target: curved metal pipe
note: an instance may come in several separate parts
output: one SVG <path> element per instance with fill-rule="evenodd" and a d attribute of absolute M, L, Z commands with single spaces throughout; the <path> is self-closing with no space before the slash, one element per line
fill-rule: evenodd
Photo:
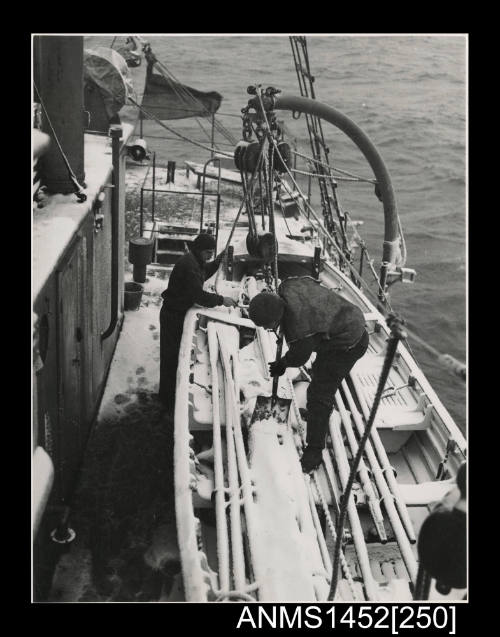
<path fill-rule="evenodd" d="M 119 202 L 120 198 L 119 181 L 120 145 L 120 139 L 122 135 L 122 127 L 118 125 L 112 125 L 110 128 L 110 135 L 112 139 L 112 153 L 113 183 L 111 205 L 111 240 L 112 244 L 111 257 L 111 316 L 110 323 L 105 331 L 101 333 L 101 341 L 106 339 L 113 334 L 117 324 L 118 318 L 118 297 L 119 259 L 118 249 L 119 241 Z"/>
<path fill-rule="evenodd" d="M 309 98 L 296 96 L 283 95 L 275 98 L 274 109 L 304 113 L 322 118 L 338 128 L 348 136 L 361 151 L 367 160 L 373 171 L 378 183 L 383 204 L 385 225 L 384 232 L 384 240 L 382 262 L 395 263 L 398 251 L 397 239 L 399 235 L 397 210 L 396 201 L 389 173 L 380 154 L 372 142 L 362 129 L 343 113 L 325 104 Z"/>

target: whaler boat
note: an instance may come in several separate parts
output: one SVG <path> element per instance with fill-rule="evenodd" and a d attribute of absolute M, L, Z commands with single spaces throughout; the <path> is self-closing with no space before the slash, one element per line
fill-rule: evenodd
<path fill-rule="evenodd" d="M 186 315 L 179 359 L 175 413 L 175 488 L 177 527 L 186 600 L 193 601 L 305 601 L 330 599 L 335 549 L 340 570 L 334 600 L 410 600 L 415 596 L 419 570 L 416 543 L 420 528 L 432 507 L 454 487 L 456 470 L 464 462 L 467 442 L 430 385 L 397 328 L 387 320 L 387 280 L 412 276 L 412 271 L 400 267 L 402 238 L 390 176 L 376 148 L 360 128 L 343 114 L 308 97 L 281 96 L 277 90 L 252 87 L 249 106 L 242 110 L 244 138 L 234 154 L 243 186 L 242 204 L 234 220 L 217 226 L 218 251 L 225 246 L 225 259 L 205 288 L 235 299 L 237 308 L 192 308 Z M 279 380 L 278 397 L 292 401 L 288 416 L 275 410 L 256 410 L 257 396 L 271 396 L 272 383 L 267 364 L 276 359 L 276 335 L 256 326 L 248 317 L 248 302 L 261 290 L 273 291 L 281 280 L 310 275 L 363 310 L 370 338 L 369 347 L 336 393 L 322 465 L 310 475 L 303 475 L 299 461 L 304 444 L 306 424 L 303 419 L 311 360 L 301 369 L 289 369 Z M 371 301 L 359 274 L 350 266 L 348 234 L 356 229 L 347 219 L 330 225 L 312 210 L 294 178 L 276 117 L 278 110 L 305 114 L 317 126 L 320 122 L 339 127 L 358 146 L 372 168 L 384 210 L 385 230 L 378 299 Z M 372 426 L 357 468 L 347 504 L 343 498 L 358 449 L 370 421 Z M 319 183 L 332 182 L 326 165 L 316 161 Z M 338 521 L 343 505 L 347 514 L 342 540 L 337 546 Z M 454 589 L 445 598 L 462 599 L 466 591 Z M 434 586 L 425 594 L 443 599 Z M 253 186 L 260 172 L 260 189 Z M 262 148 L 261 164 L 256 159 Z"/>

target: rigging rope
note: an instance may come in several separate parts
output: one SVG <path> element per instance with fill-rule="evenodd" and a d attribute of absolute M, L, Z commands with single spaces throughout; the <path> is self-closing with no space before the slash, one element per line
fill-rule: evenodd
<path fill-rule="evenodd" d="M 332 203 L 338 218 L 340 231 L 342 236 L 343 250 L 346 253 L 344 257 L 348 261 L 347 239 L 342 224 L 342 213 L 336 190 L 336 185 L 332 180 L 328 157 L 330 151 L 326 145 L 322 127 L 321 118 L 305 113 L 312 154 L 319 161 L 323 150 L 327 171 L 322 171 L 322 165 L 317 165 L 317 169 L 321 176 L 318 179 L 324 218 L 327 229 L 336 237 L 336 228 L 332 213 Z M 306 38 L 299 36 L 289 36 L 301 95 L 309 98 L 316 99 L 314 88 L 314 78 L 311 74 L 308 55 Z M 300 42 L 304 59 L 305 69 L 302 64 L 298 43 Z M 309 80 L 309 91 L 308 91 L 305 77 Z"/>
<path fill-rule="evenodd" d="M 151 46 L 138 36 L 135 37 L 142 43 L 146 59 L 148 63 L 155 63 L 163 77 L 168 81 L 171 87 L 178 97 L 185 103 L 190 103 L 198 105 L 197 111 L 199 114 L 200 106 L 207 112 L 203 117 L 207 118 L 213 116 L 213 121 L 214 127 L 234 145 L 236 141 L 230 132 L 221 124 L 217 120 L 214 114 L 207 110 L 201 101 L 194 97 L 186 87 L 180 82 L 175 77 L 162 62 L 159 61 L 151 50 Z M 198 119 L 194 117 L 204 132 L 206 133 Z"/>
<path fill-rule="evenodd" d="M 433 355 L 448 369 L 464 380 L 466 380 L 466 365 L 447 354 L 442 354 L 408 329 L 406 329 L 407 334 Z M 343 256 L 341 249 L 331 234 L 326 230 L 297 183 L 280 153 L 275 141 L 271 135 L 274 151 L 284 166 L 294 186 L 302 199 L 303 203 L 307 206 L 322 232 L 329 240 L 340 256 Z M 194 141 L 182 135 L 162 122 L 152 115 L 136 102 L 132 97 L 128 98 L 137 108 L 164 128 L 178 137 L 203 149 L 212 152 L 214 149 Z M 387 315 L 387 310 L 380 305 L 376 296 L 349 261 L 345 261 L 346 265 L 355 276 L 366 293 L 374 299 L 376 306 L 383 316 Z M 384 295 L 385 302 L 389 311 L 392 311 L 389 298 L 382 288 L 372 263 L 366 250 L 367 261 L 372 272 L 380 293 Z M 244 197 L 234 222 L 224 250 L 226 253 L 246 200 Z M 297 199 L 288 187 L 288 184 L 279 177 L 279 182 L 290 196 L 298 203 Z M 248 189 L 252 187 L 257 171 L 254 169 Z M 235 155 L 219 151 L 220 154 L 233 159 Z M 256 166 L 260 165 L 263 150 L 262 146 Z M 303 215 L 305 212 L 299 207 Z M 359 233 L 355 232 L 360 239 Z M 218 271 L 216 283 L 219 275 Z"/>
<path fill-rule="evenodd" d="M 190 143 L 210 152 L 214 152 L 217 151 L 219 155 L 223 155 L 232 159 L 234 155 L 218 149 L 206 146 L 191 139 L 179 133 L 170 127 L 165 124 L 155 116 L 145 109 L 140 105 L 131 97 L 128 97 L 129 101 L 135 106 L 150 119 L 154 120 L 158 124 L 164 128 L 178 137 Z"/>
<path fill-rule="evenodd" d="M 412 331 L 407 328 L 404 330 L 410 338 L 418 343 L 430 353 L 445 367 L 463 380 L 466 381 L 466 365 L 448 354 L 443 354 L 424 341 Z M 383 290 L 373 265 L 373 259 L 371 259 L 368 252 L 365 247 L 365 252 L 368 264 L 378 287 L 379 293 L 384 294 L 385 302 L 387 308 L 381 306 L 376 295 L 370 288 L 367 283 L 359 274 L 351 263 L 347 262 L 347 266 L 355 276 L 363 288 L 365 293 L 373 299 L 375 305 L 380 313 L 386 318 L 393 310 L 388 296 Z M 322 225 L 316 214 L 309 204 L 295 181 L 294 184 L 303 200 L 308 206 L 323 233 L 333 242 L 333 239 Z M 286 182 L 280 181 L 285 190 L 293 199 L 297 201 Z M 406 338 L 405 343 L 413 356 L 411 348 Z M 361 240 L 359 233 L 354 229 L 355 234 Z M 279 157 L 279 149 L 275 148 Z"/>
<path fill-rule="evenodd" d="M 201 101 L 194 97 L 190 92 L 174 75 L 166 66 L 166 65 L 158 60 L 154 54 L 150 54 L 150 59 L 154 60 L 155 63 L 165 79 L 170 82 L 173 89 L 180 98 L 187 102 L 201 106 L 207 113 L 202 117 L 213 117 L 214 122 L 214 126 L 218 131 L 222 135 L 229 141 L 235 145 L 237 140 L 236 140 L 230 131 L 227 130 L 217 119 L 214 114 L 207 110 Z"/>
<path fill-rule="evenodd" d="M 378 182 L 375 180 L 370 180 L 362 178 L 356 177 L 350 177 L 330 176 L 330 178 L 334 178 L 336 181 L 355 182 L 366 182 L 375 184 Z M 300 170 L 301 169 L 292 168 L 291 171 L 295 173 L 307 176 L 318 178 L 323 178 L 325 174 L 317 173 L 312 173 Z"/>
<path fill-rule="evenodd" d="M 314 91 L 314 78 L 311 74 L 307 46 L 307 41 L 305 36 L 290 36 L 289 38 L 300 89 L 302 95 L 309 96 L 305 79 L 307 77 L 309 80 L 310 91 L 312 100 L 316 98 Z M 329 150 L 326 146 L 322 128 L 321 119 L 314 116 L 310 118 L 306 113 L 306 120 L 310 138 L 311 148 L 317 167 L 322 166 L 326 168 L 330 177 Z M 345 250 L 347 247 L 347 239 L 341 221 L 340 207 L 337 198 L 336 189 L 332 183 L 332 196 L 335 204 L 335 208 L 338 216 Z M 397 220 L 401 246 L 401 266 L 405 265 L 407 257 L 406 246 L 400 218 L 398 213 Z M 319 180 L 323 209 L 330 211 L 330 203 L 327 194 L 326 180 L 320 178 Z M 326 164 L 319 161 L 320 153 L 320 146 L 324 149 Z M 304 69 L 300 59 L 299 44 L 300 43 L 306 69 Z M 352 177 L 357 177 L 361 181 L 366 181 L 370 183 L 377 183 L 376 181 L 363 179 L 351 174 Z M 348 171 L 340 171 L 337 169 L 332 169 L 344 173 L 349 175 Z M 330 229 L 330 223 L 327 218 L 327 228 Z M 316 149 L 313 141 L 313 136 L 316 143 Z"/>
<path fill-rule="evenodd" d="M 277 148 L 276 141 L 271 133 L 271 129 L 263 103 L 261 93 L 257 88 L 256 92 L 258 97 L 266 125 L 266 132 L 263 138 L 265 142 L 266 136 L 270 144 L 271 153 L 269 162 L 265 156 L 265 164 L 268 174 L 264 174 L 264 179 L 268 203 L 269 223 L 269 228 L 273 238 L 273 270 L 275 291 L 277 294 L 278 288 L 278 244 L 276 236 L 276 232 L 274 216 L 273 185 L 274 180 L 273 173 L 274 149 Z M 284 161 L 280 154 L 281 161 Z"/>
<path fill-rule="evenodd" d="M 79 183 L 75 174 L 71 167 L 59 141 L 39 91 L 35 82 L 33 80 L 33 84 L 37 95 L 57 145 L 67 169 L 71 180 L 75 189 L 75 193 L 80 203 L 85 202 L 87 198 L 83 186 Z"/>
<path fill-rule="evenodd" d="M 169 136 L 157 135 L 153 135 L 145 133 L 143 133 L 142 137 L 148 139 L 174 140 L 175 138 Z M 217 144 L 223 146 L 228 146 L 234 149 L 234 145 L 228 142 L 222 142 L 218 141 Z M 192 140 L 200 143 L 204 143 L 204 141 L 202 140 Z M 88 132 L 92 132 L 90 131 L 85 131 Z"/>
<path fill-rule="evenodd" d="M 273 138 L 273 144 L 275 148 L 275 151 L 278 156 L 283 164 L 294 186 L 299 193 L 308 209 L 309 209 L 313 216 L 316 220 L 325 234 L 330 240 L 332 244 L 337 250 L 341 258 L 345 258 L 343 256 L 342 250 L 338 243 L 338 240 L 333 237 L 324 227 L 322 223 L 319 219 L 314 210 L 303 193 L 294 177 L 293 176 L 289 168 L 286 164 Z M 286 183 L 282 181 L 283 184 Z"/>
<path fill-rule="evenodd" d="M 227 249 L 230 244 L 233 234 L 247 198 L 244 197 L 240 205 L 238 212 L 232 225 L 230 233 L 223 251 L 227 257 Z M 253 186 L 258 170 L 257 170 L 260 165 L 264 149 L 265 138 L 263 139 L 260 150 L 254 170 L 251 177 L 250 182 L 248 186 L 247 192 L 250 192 Z M 214 283 L 216 289 L 217 284 L 221 271 L 220 267 L 217 271 L 216 277 Z"/>
<path fill-rule="evenodd" d="M 368 183 L 377 184 L 377 180 L 363 177 L 351 172 L 344 169 L 340 169 L 332 165 L 326 164 L 317 159 L 314 158 L 299 152 L 295 150 L 290 150 L 293 154 L 307 160 L 308 162 L 318 164 L 316 165 L 322 166 L 336 172 L 353 177 L 360 181 L 363 181 Z M 336 175 L 335 177 L 337 180 L 338 178 Z"/>
<path fill-rule="evenodd" d="M 299 193 L 303 200 L 317 222 L 323 232 L 330 240 L 333 246 L 338 252 L 340 257 L 344 259 L 344 262 L 360 283 L 371 294 L 373 294 L 367 286 L 366 282 L 361 278 L 349 260 L 345 258 L 341 248 L 338 244 L 337 240 L 328 232 L 321 222 L 297 183 L 292 174 L 291 171 L 284 161 L 273 139 L 276 152 L 283 164 L 294 186 Z M 378 277 L 373 269 L 374 276 L 378 286 L 380 294 L 383 295 L 384 300 L 392 311 L 389 304 L 389 300 L 388 296 L 381 286 Z M 283 186 L 287 182 L 282 182 Z M 287 190 L 286 185 L 284 190 Z"/>
<path fill-rule="evenodd" d="M 281 209 L 284 222 L 288 231 L 289 235 L 292 235 L 290 228 L 286 219 L 285 212 L 285 206 L 282 199 L 280 192 L 281 182 L 279 182 L 278 185 L 278 189 L 277 194 Z"/>

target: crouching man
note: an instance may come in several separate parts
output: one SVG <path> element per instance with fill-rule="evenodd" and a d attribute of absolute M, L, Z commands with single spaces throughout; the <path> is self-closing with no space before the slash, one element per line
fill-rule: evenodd
<path fill-rule="evenodd" d="M 288 367 L 299 367 L 307 362 L 313 351 L 317 354 L 310 373 L 312 379 L 307 392 L 307 445 L 301 460 L 303 471 L 308 473 L 317 468 L 321 462 L 330 416 L 333 406 L 335 393 L 358 359 L 362 357 L 368 348 L 369 337 L 366 330 L 363 312 L 356 306 L 335 292 L 324 287 L 314 277 L 289 277 L 279 287 L 278 294 L 263 292 L 252 298 L 249 307 L 249 316 L 256 325 L 269 329 L 276 329 L 281 326 L 289 348 L 286 354 L 280 359 L 269 364 L 271 376 L 281 376 Z"/>

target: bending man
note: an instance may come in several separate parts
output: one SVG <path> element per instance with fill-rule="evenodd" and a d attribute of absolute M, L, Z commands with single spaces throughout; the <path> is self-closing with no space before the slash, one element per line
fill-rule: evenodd
<path fill-rule="evenodd" d="M 222 305 L 229 307 L 236 305 L 233 299 L 205 291 L 203 287 L 204 282 L 216 272 L 222 258 L 222 252 L 213 262 L 207 263 L 214 257 L 215 241 L 212 235 L 200 234 L 193 242 L 188 253 L 182 256 L 175 265 L 169 278 L 168 288 L 161 294 L 164 300 L 160 312 L 160 373 L 159 398 L 171 413 L 175 405 L 176 378 L 179 352 L 183 329 L 184 318 L 188 310 L 195 304 L 207 307 Z"/>
<path fill-rule="evenodd" d="M 278 294 L 263 292 L 255 296 L 250 302 L 249 315 L 256 325 L 275 330 L 280 324 L 289 347 L 285 356 L 269 365 L 271 376 L 282 375 L 288 367 L 299 367 L 307 362 L 314 350 L 317 354 L 311 372 L 312 379 L 307 392 L 307 445 L 301 460 L 303 470 L 306 474 L 317 468 L 321 462 L 330 416 L 333 406 L 335 393 L 356 362 L 366 352 L 369 340 L 362 310 L 333 291 L 322 286 L 317 280 L 307 277 L 289 277 L 279 287 Z"/>

